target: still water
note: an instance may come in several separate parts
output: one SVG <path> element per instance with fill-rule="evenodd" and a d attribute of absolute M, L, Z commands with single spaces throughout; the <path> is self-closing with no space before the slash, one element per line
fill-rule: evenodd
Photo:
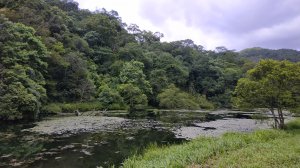
<path fill-rule="evenodd" d="M 129 120 L 133 122 L 143 122 L 147 123 L 152 122 L 157 122 L 161 123 L 159 127 L 153 127 L 149 126 L 143 127 L 133 127 L 134 123 L 125 129 L 121 128 L 113 131 L 98 131 L 68 135 L 41 135 L 37 133 L 28 132 L 23 130 L 36 126 L 33 124 L 7 124 L 1 123 L 0 134 L 0 167 L 23 167 L 52 168 L 56 167 L 63 168 L 81 168 L 109 167 L 113 165 L 119 167 L 124 160 L 132 155 L 141 153 L 145 148 L 151 144 L 164 145 L 182 143 L 186 139 L 176 138 L 171 129 L 175 127 L 191 125 L 194 122 L 210 121 L 227 117 L 230 115 L 215 115 L 207 113 L 189 112 L 163 112 L 159 117 Z M 230 116 L 231 117 L 240 117 L 242 116 Z"/>

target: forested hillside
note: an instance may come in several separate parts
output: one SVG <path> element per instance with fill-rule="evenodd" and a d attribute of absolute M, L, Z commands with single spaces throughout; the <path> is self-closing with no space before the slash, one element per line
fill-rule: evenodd
<path fill-rule="evenodd" d="M 258 61 L 261 59 L 267 59 L 282 60 L 286 60 L 294 62 L 299 62 L 300 60 L 300 51 L 289 49 L 282 49 L 274 50 L 256 47 L 257 48 L 251 48 L 245 49 L 239 52 L 239 54 L 240 56 L 257 62 Z"/>
<path fill-rule="evenodd" d="M 240 53 L 229 50 L 223 47 L 219 47 L 214 51 L 206 50 L 189 39 L 171 42 L 161 42 L 162 33 L 142 30 L 136 25 L 126 25 L 116 11 L 99 10 L 95 12 L 79 9 L 77 3 L 70 0 L 0 0 L 0 119 L 9 120 L 28 118 L 35 118 L 41 112 L 52 112 L 71 111 L 75 109 L 89 110 L 94 109 L 128 109 L 132 111 L 143 107 L 167 108 L 174 109 L 179 108 L 196 109 L 200 108 L 231 107 L 230 97 L 237 82 L 247 70 L 253 67 L 254 63 L 246 59 L 256 60 L 262 58 L 285 59 L 277 56 L 272 57 L 265 54 L 250 53 L 244 50 Z M 295 61 L 299 60 L 298 54 L 291 53 L 286 55 L 278 53 L 287 59 Z"/>

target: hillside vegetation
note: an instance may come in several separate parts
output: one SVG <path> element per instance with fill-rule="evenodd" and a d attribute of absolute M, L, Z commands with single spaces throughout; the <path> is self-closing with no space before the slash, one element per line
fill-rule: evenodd
<path fill-rule="evenodd" d="M 191 109 L 220 107 L 225 108 L 232 108 L 231 97 L 238 80 L 244 75 L 246 71 L 254 67 L 255 63 L 240 56 L 240 53 L 228 50 L 224 47 L 217 47 L 215 51 L 206 50 L 189 39 L 170 42 L 161 42 L 162 33 L 142 30 L 135 24 L 126 25 L 116 11 L 108 11 L 104 9 L 95 11 L 79 9 L 78 4 L 71 0 L 6 0 L 0 2 L 0 120 L 34 119 L 42 112 L 47 113 L 70 112 L 77 110 L 126 109 L 133 111 L 147 107 L 164 108 L 187 108 Z M 298 55 L 288 55 L 288 59 L 294 56 L 296 61 Z M 257 56 L 252 54 L 251 58 Z"/>
<path fill-rule="evenodd" d="M 248 48 L 241 51 L 239 53 L 240 56 L 251 60 L 256 62 L 260 60 L 261 59 L 267 59 L 282 60 L 286 60 L 294 62 L 299 62 L 300 60 L 300 51 L 289 49 L 280 49 L 276 50 L 268 49 L 257 47 L 253 48 Z"/>

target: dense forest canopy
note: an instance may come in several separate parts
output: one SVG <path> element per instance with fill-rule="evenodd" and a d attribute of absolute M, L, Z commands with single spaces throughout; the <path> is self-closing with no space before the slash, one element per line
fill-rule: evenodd
<path fill-rule="evenodd" d="M 147 106 L 165 108 L 196 108 L 231 107 L 231 96 L 238 80 L 243 77 L 246 71 L 254 67 L 255 61 L 261 58 L 270 58 L 284 60 L 299 61 L 299 51 L 289 50 L 247 49 L 240 52 L 229 50 L 224 47 L 217 47 L 215 51 L 206 50 L 189 39 L 171 42 L 161 42 L 162 33 L 142 30 L 136 24 L 126 25 L 116 11 L 108 11 L 104 9 L 95 11 L 79 9 L 78 3 L 71 0 L 0 0 L 0 119 L 9 120 L 28 118 L 35 118 L 39 112 L 57 112 L 78 109 L 84 105 L 94 109 L 129 109 L 133 111 Z M 68 107 L 60 105 L 68 103 Z M 69 107 L 76 104 L 75 108 Z"/>
<path fill-rule="evenodd" d="M 289 49 L 282 49 L 274 50 L 255 47 L 256 48 L 251 48 L 245 49 L 239 52 L 240 56 L 241 56 L 254 61 L 258 61 L 261 59 L 267 59 L 284 60 L 288 60 L 294 62 L 299 62 L 300 60 L 300 51 Z"/>

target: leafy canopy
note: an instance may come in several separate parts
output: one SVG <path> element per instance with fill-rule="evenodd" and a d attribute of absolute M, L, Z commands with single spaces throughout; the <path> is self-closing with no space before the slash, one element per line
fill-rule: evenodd
<path fill-rule="evenodd" d="M 246 77 L 239 80 L 236 88 L 235 89 L 235 93 L 236 97 L 234 99 L 235 103 L 238 107 L 255 108 L 269 108 L 274 116 L 276 127 L 276 119 L 279 118 L 279 126 L 282 127 L 284 123 L 284 120 L 282 112 L 283 109 L 291 109 L 296 108 L 300 106 L 300 64 L 287 61 L 263 60 L 262 59 L 256 67 L 248 71 Z M 277 109 L 278 114 L 276 116 L 273 109 Z"/>
<path fill-rule="evenodd" d="M 4 19 L 1 21 L 2 27 L 0 30 L 0 99 L 0 118 L 7 120 L 11 120 L 25 118 L 34 119 L 40 110 L 41 104 L 46 99 L 45 80 L 43 75 L 47 73 L 45 70 L 47 66 L 45 59 L 47 56 L 47 52 L 46 48 L 39 38 L 40 37 L 35 36 L 35 30 L 20 23 L 12 23 Z"/>

